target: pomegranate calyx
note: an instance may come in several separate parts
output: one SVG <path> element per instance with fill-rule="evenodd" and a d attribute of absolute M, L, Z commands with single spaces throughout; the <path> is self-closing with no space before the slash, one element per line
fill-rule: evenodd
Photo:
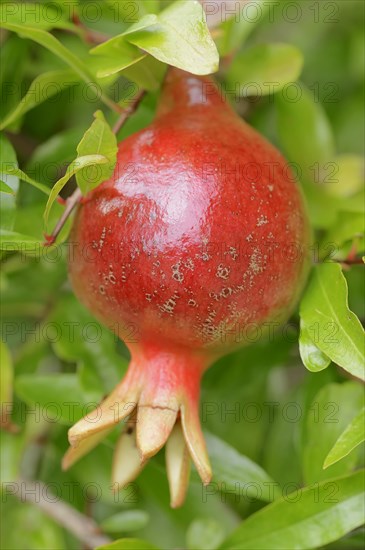
<path fill-rule="evenodd" d="M 170 491 L 170 504 L 172 508 L 177 508 L 183 503 L 188 486 L 189 480 L 191 461 L 188 449 L 185 440 L 181 424 L 181 421 L 177 421 L 167 442 L 166 447 L 166 465 Z"/>
<path fill-rule="evenodd" d="M 166 460 L 172 507 L 180 506 L 184 499 L 188 483 L 191 457 L 204 484 L 210 483 L 212 474 L 204 439 L 200 424 L 198 407 L 200 379 L 202 374 L 207 367 L 206 361 L 192 353 L 158 351 L 152 346 L 148 346 L 143 350 L 134 350 L 128 371 L 124 379 L 96 409 L 80 420 L 69 431 L 70 447 L 63 458 L 63 468 L 67 469 L 101 442 L 118 423 L 127 418 L 115 449 L 113 461 L 112 478 L 114 489 L 118 490 L 135 479 L 148 461 L 153 456 L 166 444 Z"/>

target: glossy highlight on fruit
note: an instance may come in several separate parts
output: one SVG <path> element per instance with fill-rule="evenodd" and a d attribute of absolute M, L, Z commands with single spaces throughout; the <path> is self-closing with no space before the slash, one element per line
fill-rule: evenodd
<path fill-rule="evenodd" d="M 115 425 L 126 419 L 114 456 L 113 481 L 122 486 L 134 479 L 148 460 L 166 444 L 166 459 L 172 506 L 179 506 L 185 498 L 191 458 L 203 482 L 209 484 L 212 474 L 199 420 L 199 391 L 201 375 L 218 357 L 248 342 L 242 336 L 248 327 L 275 327 L 289 317 L 303 287 L 309 267 L 308 250 L 310 232 L 301 193 L 285 160 L 277 150 L 239 117 L 223 99 L 212 78 L 195 76 L 170 68 L 163 88 L 158 111 L 153 124 L 120 143 L 117 164 L 113 177 L 89 193 L 78 210 L 71 235 L 75 253 L 69 268 L 71 282 L 76 294 L 98 319 L 124 339 L 131 353 L 131 362 L 126 376 L 97 409 L 96 420 L 85 417 L 69 430 L 70 448 L 64 457 L 64 467 L 68 467 L 99 443 Z"/>

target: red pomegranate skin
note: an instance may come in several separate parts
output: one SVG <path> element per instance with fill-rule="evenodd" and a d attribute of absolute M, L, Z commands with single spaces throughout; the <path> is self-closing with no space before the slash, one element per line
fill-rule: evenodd
<path fill-rule="evenodd" d="M 151 125 L 120 143 L 114 176 L 87 194 L 78 210 L 71 237 L 75 245 L 69 268 L 73 288 L 78 296 L 97 318 L 124 338 L 131 350 L 156 346 L 165 350 L 186 349 L 213 359 L 234 347 L 247 343 L 247 330 L 251 327 L 254 335 L 289 318 L 303 286 L 308 270 L 310 233 L 302 195 L 284 158 L 267 140 L 242 120 L 222 98 L 216 86 L 209 77 L 197 77 L 178 70 L 169 70 L 155 121 Z"/>

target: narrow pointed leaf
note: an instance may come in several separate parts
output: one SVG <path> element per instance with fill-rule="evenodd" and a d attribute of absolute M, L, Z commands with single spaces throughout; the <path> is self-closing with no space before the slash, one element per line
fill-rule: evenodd
<path fill-rule="evenodd" d="M 8 2 L 6 2 L 0 6 L 0 17 L 2 21 L 19 25 L 23 25 L 26 17 L 27 25 L 46 30 L 54 28 L 65 29 L 78 33 L 79 31 L 76 25 L 67 20 L 67 9 L 65 15 L 51 3 L 45 7 L 42 3 L 35 3 L 25 2 L 13 3 L 12 9 L 8 9 Z"/>
<path fill-rule="evenodd" d="M 43 184 L 36 181 L 28 176 L 23 171 L 16 167 L 10 164 L 6 163 L 0 163 L 0 173 L 14 176 L 23 181 L 28 183 L 42 192 L 47 195 L 49 195 L 51 191 L 47 186 Z"/>
<path fill-rule="evenodd" d="M 347 474 L 356 466 L 358 456 L 354 452 L 342 460 L 332 465 L 327 469 L 323 469 L 323 464 L 328 453 L 340 436 L 357 413 L 364 405 L 364 395 L 360 382 L 349 381 L 341 384 L 330 383 L 326 385 L 317 393 L 309 404 L 303 437 L 302 465 L 304 482 L 308 484 L 322 481 Z"/>
<path fill-rule="evenodd" d="M 34 237 L 35 236 L 24 235 L 17 232 L 0 229 L 0 249 L 7 251 L 16 251 L 24 253 L 35 253 L 39 252 L 42 242 Z"/>
<path fill-rule="evenodd" d="M 22 37 L 31 39 L 49 50 L 60 58 L 80 75 L 82 79 L 88 82 L 92 82 L 92 76 L 87 67 L 75 54 L 66 48 L 63 44 L 47 31 L 22 24 L 17 24 L 1 22 L 0 26 L 8 30 L 15 32 Z"/>
<path fill-rule="evenodd" d="M 346 476 L 332 479 L 333 496 L 329 499 L 329 492 L 328 481 L 301 489 L 299 498 L 296 494 L 278 500 L 247 518 L 229 538 L 221 545 L 220 550 L 282 550 L 284 540 L 286 548 L 294 548 L 298 550 L 304 550 L 321 547 L 340 538 L 363 523 L 364 511 L 364 470 Z"/>
<path fill-rule="evenodd" d="M 0 392 L 0 399 L 1 415 L 0 422 L 1 426 L 5 426 L 9 424 L 11 414 L 13 398 L 13 363 L 9 348 L 1 339 L 0 342 L 0 373 L 1 377 Z"/>
<path fill-rule="evenodd" d="M 324 464 L 324 468 L 326 468 L 345 457 L 354 449 L 363 442 L 365 441 L 365 408 L 363 408 L 353 419 L 347 427 L 342 433 L 326 457 Z"/>
<path fill-rule="evenodd" d="M 0 204 L 0 228 L 9 231 L 13 229 L 15 220 L 16 202 L 16 197 L 19 187 L 19 178 L 16 172 L 9 174 L 7 169 L 18 170 L 18 165 L 15 151 L 9 140 L 2 134 L 0 134 L 0 149 L 1 153 L 0 172 L 0 177 L 4 184 L 12 190 L 12 193 L 2 194 Z"/>
<path fill-rule="evenodd" d="M 44 101 L 45 101 L 66 88 L 74 84 L 79 80 L 74 71 L 70 70 L 60 70 L 58 71 L 50 71 L 42 74 L 34 79 L 25 95 L 17 105 L 14 110 L 10 112 L 0 124 L 0 130 L 7 127 L 23 115 Z"/>
<path fill-rule="evenodd" d="M 11 194 L 13 195 L 15 194 L 12 188 L 4 182 L 1 179 L 0 182 L 0 192 L 7 194 Z"/>

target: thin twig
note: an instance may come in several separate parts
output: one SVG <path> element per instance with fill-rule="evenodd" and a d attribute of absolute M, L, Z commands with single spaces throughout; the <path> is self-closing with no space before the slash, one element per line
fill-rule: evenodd
<path fill-rule="evenodd" d="M 44 245 L 49 246 L 53 245 L 70 215 L 80 201 L 82 197 L 81 191 L 78 187 L 71 196 L 67 198 L 65 202 L 65 209 L 51 234 L 45 236 L 46 241 Z M 112 131 L 116 135 L 131 115 L 136 111 L 146 92 L 144 89 L 141 89 L 130 104 L 123 110 L 115 124 Z"/>
<path fill-rule="evenodd" d="M 336 260 L 334 261 L 341 264 L 345 266 L 360 265 L 364 265 L 364 262 L 362 258 L 354 258 L 354 259 Z"/>
<path fill-rule="evenodd" d="M 86 516 L 58 497 L 52 494 L 49 487 L 44 483 L 40 481 L 30 481 L 21 479 L 16 483 L 10 484 L 11 494 L 14 494 L 22 502 L 28 502 L 35 505 L 56 521 L 90 549 L 111 543 L 111 539 L 103 533 L 95 521 L 91 518 Z"/>
<path fill-rule="evenodd" d="M 117 134 L 121 128 L 125 123 L 130 116 L 135 112 L 142 100 L 146 92 L 144 89 L 141 89 L 134 98 L 132 103 L 125 108 L 118 119 L 113 127 L 113 134 Z"/>
<path fill-rule="evenodd" d="M 65 209 L 62 214 L 55 227 L 51 235 L 49 236 L 46 235 L 46 241 L 45 246 L 49 246 L 53 245 L 59 234 L 64 226 L 66 222 L 73 210 L 79 202 L 81 200 L 82 196 L 81 190 L 78 187 L 71 196 L 66 199 L 65 204 Z"/>

